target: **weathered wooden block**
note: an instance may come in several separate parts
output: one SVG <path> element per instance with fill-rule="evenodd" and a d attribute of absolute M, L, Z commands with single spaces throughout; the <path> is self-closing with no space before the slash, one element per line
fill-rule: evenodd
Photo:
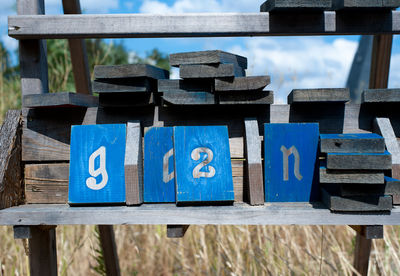
<path fill-rule="evenodd" d="M 144 137 L 144 202 L 149 203 L 175 202 L 175 179 L 174 158 L 173 133 L 173 128 L 169 127 L 154 127 L 146 130 Z"/>
<path fill-rule="evenodd" d="M 393 204 L 398 205 L 400 205 L 400 180 L 388 177 L 385 176 L 385 194 L 390 195 L 392 196 L 393 200 Z"/>
<path fill-rule="evenodd" d="M 265 200 L 264 199 L 263 170 L 262 172 L 261 145 L 261 141 L 259 131 L 258 123 L 257 119 L 251 119 L 247 118 L 249 119 L 245 119 L 245 127 L 246 151 L 247 168 L 246 166 L 248 189 L 249 201 L 251 205 L 263 205 Z"/>
<path fill-rule="evenodd" d="M 69 167 L 68 163 L 52 163 L 48 164 L 29 164 L 25 165 L 25 195 L 26 203 L 31 204 L 64 204 L 68 202 Z"/>
<path fill-rule="evenodd" d="M 353 170 L 355 171 L 341 170 L 330 170 L 326 169 L 326 165 L 324 163 L 320 168 L 320 183 L 329 183 L 352 184 L 384 184 L 384 172 L 373 171 Z"/>
<path fill-rule="evenodd" d="M 384 153 L 385 149 L 385 142 L 383 137 L 379 135 L 372 133 L 364 133 L 360 134 L 320 134 L 320 148 L 322 153 Z"/>
<path fill-rule="evenodd" d="M 126 148 L 125 153 L 125 179 L 126 201 L 126 205 L 138 205 L 143 203 L 143 163 L 142 146 L 142 142 L 141 127 L 140 122 L 128 122 L 127 125 Z"/>
<path fill-rule="evenodd" d="M 316 165 L 317 159 L 319 131 L 318 124 L 265 124 L 265 171 L 264 175 L 265 179 L 265 202 L 305 202 L 318 200 L 319 192 L 318 182 L 315 176 L 317 172 Z"/>
<path fill-rule="evenodd" d="M 328 10 L 332 8 L 332 0 L 301 0 L 303 1 L 295 0 L 267 0 L 261 5 L 260 10 L 262 12 L 288 11 L 304 10 L 311 11 L 319 11 Z"/>
<path fill-rule="evenodd" d="M 400 6 L 400 1 L 396 0 L 333 0 L 334 5 L 334 9 L 338 10 L 343 9 L 366 9 L 364 8 L 373 9 L 377 9 L 381 8 L 386 9 L 392 9 L 396 8 Z"/>
<path fill-rule="evenodd" d="M 156 92 L 157 88 L 157 81 L 149 78 L 142 78 L 137 78 L 115 79 L 100 79 L 92 81 L 92 86 L 93 92 L 102 93 L 124 93 L 147 92 Z"/>
<path fill-rule="evenodd" d="M 104 107 L 139 107 L 150 106 L 155 104 L 154 96 L 153 93 L 146 92 L 142 92 L 128 93 L 123 92 L 121 93 L 99 93 L 99 106 Z"/>
<path fill-rule="evenodd" d="M 250 77 L 223 78 L 215 79 L 215 91 L 221 92 L 228 91 L 239 91 L 258 90 L 263 90 L 266 86 L 270 84 L 270 76 L 252 76 Z"/>
<path fill-rule="evenodd" d="M 180 65 L 180 77 L 184 79 L 193 79 L 210 78 L 233 77 L 244 77 L 245 73 L 244 69 L 240 67 L 233 64 L 206 65 L 201 64 L 199 65 Z"/>
<path fill-rule="evenodd" d="M 349 226 L 362 236 L 369 240 L 374 239 L 383 239 L 384 235 L 384 230 L 382 225 L 370 225 L 366 226 L 356 225 L 351 225 Z"/>
<path fill-rule="evenodd" d="M 173 91 L 169 91 L 162 94 L 163 104 L 166 105 L 212 105 L 216 104 L 215 95 L 211 93 L 205 92 L 189 92 Z"/>
<path fill-rule="evenodd" d="M 383 211 L 390 211 L 392 208 L 392 196 L 378 196 L 380 195 L 363 196 L 341 197 L 334 191 L 328 191 L 323 188 L 322 191 L 322 200 L 325 205 L 332 211 L 343 212 L 360 212 Z"/>
<path fill-rule="evenodd" d="M 90 95 L 77 93 L 67 92 L 58 92 L 56 93 L 32 94 L 23 96 L 23 107 L 32 108 L 58 107 L 93 107 L 98 106 L 98 98 L 94 96 Z"/>
<path fill-rule="evenodd" d="M 327 169 L 350 170 L 390 170 L 392 167 L 391 163 L 392 161 L 390 152 L 386 152 L 382 153 L 327 153 Z"/>
<path fill-rule="evenodd" d="M 158 80 L 158 92 L 212 92 L 212 89 L 214 81 L 212 80 L 203 79 L 199 80 L 194 79 L 186 80 L 174 79 L 172 80 Z"/>
<path fill-rule="evenodd" d="M 229 63 L 236 64 L 243 68 L 243 69 L 247 69 L 247 58 L 237 55 L 230 53 L 217 50 L 212 50 L 210 51 L 205 51 L 191 52 L 171 54 L 169 60 L 170 58 L 170 65 L 173 66 L 178 67 L 182 65 L 189 64 L 224 64 Z"/>
<path fill-rule="evenodd" d="M 167 225 L 167 237 L 170 238 L 182 238 L 186 235 L 185 234 L 189 227 L 189 225 Z"/>
<path fill-rule="evenodd" d="M 340 196 L 344 197 L 359 196 L 365 196 L 378 195 L 382 196 L 386 194 L 385 191 L 385 185 L 383 184 L 362 185 L 358 184 L 341 184 L 340 187 Z"/>
<path fill-rule="evenodd" d="M 169 79 L 169 71 L 151 65 L 145 64 L 129 64 L 127 65 L 96 65 L 94 69 L 94 78 L 99 79 L 105 79 L 126 78 L 130 78 L 145 77 L 155 79 Z"/>
<path fill-rule="evenodd" d="M 226 126 L 201 126 L 197 127 L 174 127 L 175 172 L 176 174 L 176 199 L 177 203 L 212 202 L 234 202 L 234 190 L 232 178 L 232 169 L 230 160 L 229 141 L 228 130 Z"/>
<path fill-rule="evenodd" d="M 32 238 L 32 235 L 30 226 L 26 226 L 16 225 L 14 227 L 13 225 L 14 235 L 14 239 L 28 239 Z"/>
<path fill-rule="evenodd" d="M 218 99 L 218 103 L 222 105 L 232 105 L 230 104 L 239 105 L 270 105 L 274 103 L 274 95 L 273 91 L 235 91 L 233 92 L 221 92 L 217 94 Z"/>
<path fill-rule="evenodd" d="M 71 133 L 70 165 L 69 188 L 68 198 L 70 204 L 113 204 L 125 202 L 125 185 L 124 166 L 126 139 L 126 125 L 122 124 L 115 124 L 113 125 L 96 125 L 72 126 Z"/>
<path fill-rule="evenodd" d="M 362 95 L 362 103 L 393 103 L 400 102 L 400 89 L 368 89 L 364 91 Z"/>
<path fill-rule="evenodd" d="M 295 89 L 289 94 L 287 99 L 289 104 L 300 103 L 319 103 L 323 102 L 338 103 L 344 103 L 350 101 L 350 93 L 348 88 L 324 88 L 322 89 Z"/>

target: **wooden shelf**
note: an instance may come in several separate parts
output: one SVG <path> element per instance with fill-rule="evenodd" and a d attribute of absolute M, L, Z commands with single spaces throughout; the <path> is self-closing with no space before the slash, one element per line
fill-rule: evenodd
<path fill-rule="evenodd" d="M 390 33 L 395 34 L 400 33 L 400 12 L 396 11 L 380 12 L 372 10 L 368 11 L 342 12 L 328 11 L 317 13 L 280 14 L 258 13 L 208 13 L 161 15 L 135 14 L 119 14 L 97 15 L 93 14 L 65 15 L 20 15 L 8 17 L 9 36 L 19 39 L 79 38 L 124 38 L 187 37 L 260 36 L 283 35 L 348 35 Z"/>
<path fill-rule="evenodd" d="M 332 213 L 319 202 L 313 205 L 306 203 L 274 203 L 256 207 L 245 204 L 236 204 L 232 206 L 204 207 L 177 207 L 173 204 L 147 204 L 137 207 L 118 206 L 114 207 L 70 207 L 64 204 L 23 205 L 0 210 L 0 225 L 78 225 L 82 224 L 101 225 L 132 225 L 149 224 L 156 225 L 160 224 L 179 225 L 286 225 L 400 225 L 400 207 L 395 207 L 391 213 L 362 213 L 346 214 Z"/>

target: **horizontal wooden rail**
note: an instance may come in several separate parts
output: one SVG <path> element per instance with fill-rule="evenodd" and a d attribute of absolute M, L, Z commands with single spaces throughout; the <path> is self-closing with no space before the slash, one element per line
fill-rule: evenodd
<path fill-rule="evenodd" d="M 400 225 L 400 207 L 396 207 L 389 213 L 359 213 L 345 214 L 333 213 L 320 203 L 312 205 L 308 203 L 277 203 L 254 207 L 243 203 L 229 206 L 176 207 L 175 204 L 147 204 L 137 207 L 116 206 L 112 207 L 72 207 L 62 204 L 42 204 L 23 205 L 0 210 L 0 225 L 65 225 L 94 224 L 118 225 L 125 224 L 138 224 L 197 225 L 290 225 L 296 224 L 301 225 Z"/>
<path fill-rule="evenodd" d="M 340 12 L 330 11 L 315 13 L 283 14 L 255 13 L 209 13 L 162 15 L 134 14 L 82 15 L 27 15 L 9 16 L 8 20 L 9 30 L 9 36 L 19 39 L 77 38 L 133 38 L 156 37 L 200 37 L 247 36 L 294 35 L 344 35 L 390 33 L 396 34 L 400 32 L 400 12 L 396 11 L 379 12 L 373 11 L 366 11 Z"/>

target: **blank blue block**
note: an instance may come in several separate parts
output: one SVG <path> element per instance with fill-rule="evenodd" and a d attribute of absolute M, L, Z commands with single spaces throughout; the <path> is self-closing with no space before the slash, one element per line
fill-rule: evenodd
<path fill-rule="evenodd" d="M 175 202 L 175 180 L 174 163 L 173 136 L 173 127 L 152 127 L 144 134 L 144 202 L 151 203 L 168 203 Z"/>
<path fill-rule="evenodd" d="M 319 128 L 318 124 L 265 124 L 265 202 L 310 202 L 317 201 L 319 198 L 318 177 L 316 175 L 317 170 L 316 167 L 319 136 Z"/>
<path fill-rule="evenodd" d="M 234 190 L 233 185 L 228 130 L 226 126 L 199 126 L 197 127 L 174 127 L 174 134 L 175 163 L 176 181 L 176 203 L 203 202 L 211 202 L 234 201 Z"/>
<path fill-rule="evenodd" d="M 72 126 L 71 133 L 70 158 L 69 187 L 68 195 L 70 204 L 91 204 L 124 203 L 125 199 L 124 163 L 126 142 L 126 125 L 120 124 L 112 125 L 98 125 Z"/>

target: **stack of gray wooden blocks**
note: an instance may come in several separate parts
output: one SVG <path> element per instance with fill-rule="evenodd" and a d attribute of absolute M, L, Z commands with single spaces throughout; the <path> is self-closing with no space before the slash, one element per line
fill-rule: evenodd
<path fill-rule="evenodd" d="M 157 79 L 169 79 L 169 72 L 160 68 L 151 65 L 143 64 L 132 64 L 128 65 L 121 65 L 111 66 L 99 65 L 95 66 L 94 71 L 93 91 L 99 93 L 99 102 L 100 106 L 110 107 L 133 106 L 143 106 L 156 104 L 155 103 L 157 88 Z"/>
<path fill-rule="evenodd" d="M 175 67 L 179 67 L 180 79 L 170 80 L 158 80 L 158 92 L 162 93 L 162 101 L 165 106 L 180 105 L 266 105 L 273 104 L 273 92 L 263 90 L 270 82 L 270 76 L 262 76 L 246 77 L 247 62 L 247 58 L 222 51 L 215 50 L 213 51 L 207 51 L 180 53 L 170 55 L 170 64 Z"/>
<path fill-rule="evenodd" d="M 364 134 L 321 134 L 320 139 L 320 150 L 326 160 L 322 162 L 320 169 L 320 181 L 322 188 L 322 200 L 331 211 L 345 212 L 388 211 L 392 209 L 393 202 L 398 203 L 400 182 L 384 175 L 390 173 L 392 166 L 391 154 L 386 151 L 384 138 L 379 135 L 370 133 Z"/>

